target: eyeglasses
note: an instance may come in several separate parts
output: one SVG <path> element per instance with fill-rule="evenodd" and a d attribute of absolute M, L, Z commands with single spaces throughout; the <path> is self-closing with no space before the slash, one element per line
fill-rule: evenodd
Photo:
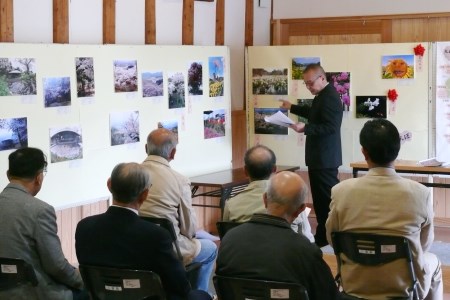
<path fill-rule="evenodd" d="M 44 178 L 46 176 L 47 172 L 47 168 L 45 167 L 42 171 Z"/>
<path fill-rule="evenodd" d="M 307 86 L 312 86 L 315 82 L 317 79 L 321 77 L 321 75 L 318 75 L 315 79 L 308 81 L 304 81 L 303 84 Z"/>

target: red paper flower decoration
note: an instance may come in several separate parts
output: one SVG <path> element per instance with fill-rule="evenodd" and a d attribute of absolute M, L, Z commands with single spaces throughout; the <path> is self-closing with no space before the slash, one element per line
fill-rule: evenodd
<path fill-rule="evenodd" d="M 398 96 L 398 95 L 395 89 L 389 89 L 388 94 L 388 99 L 393 102 L 395 102 L 397 100 Z"/>
<path fill-rule="evenodd" d="M 419 56 L 423 56 L 425 51 L 425 48 L 420 44 L 418 44 L 415 48 L 414 46 L 414 51 L 415 55 Z"/>

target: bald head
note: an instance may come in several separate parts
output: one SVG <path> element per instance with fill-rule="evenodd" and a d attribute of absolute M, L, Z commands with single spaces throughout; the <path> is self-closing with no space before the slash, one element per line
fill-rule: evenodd
<path fill-rule="evenodd" d="M 269 148 L 265 146 L 261 145 L 257 145 L 247 150 L 244 160 L 245 162 L 245 168 L 249 177 L 251 181 L 258 180 L 268 179 L 272 173 L 276 171 L 276 158 L 274 152 Z"/>
<path fill-rule="evenodd" d="M 151 185 L 150 180 L 150 175 L 146 168 L 136 163 L 122 163 L 115 166 L 108 181 L 108 187 L 112 194 L 114 202 L 126 204 L 137 202 L 143 193 L 147 195 L 148 190 Z"/>
<path fill-rule="evenodd" d="M 147 138 L 146 151 L 148 155 L 155 155 L 160 156 L 168 160 L 173 159 L 175 149 L 177 144 L 176 137 L 171 131 L 164 128 L 159 128 L 154 130 L 149 134 Z"/>

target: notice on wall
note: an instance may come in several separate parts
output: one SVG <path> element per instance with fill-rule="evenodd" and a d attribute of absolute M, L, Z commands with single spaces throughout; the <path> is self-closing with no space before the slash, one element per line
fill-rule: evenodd
<path fill-rule="evenodd" d="M 445 162 L 450 162 L 450 43 L 447 42 L 437 43 L 436 74 L 436 152 L 436 157 L 438 161 Z"/>

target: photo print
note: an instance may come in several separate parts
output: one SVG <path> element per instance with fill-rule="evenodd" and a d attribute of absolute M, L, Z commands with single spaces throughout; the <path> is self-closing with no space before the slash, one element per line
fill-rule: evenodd
<path fill-rule="evenodd" d="M 161 71 L 156 71 L 154 72 L 143 72 L 142 75 L 142 85 L 143 97 L 154 97 L 163 96 L 163 72 Z"/>
<path fill-rule="evenodd" d="M 209 57 L 208 61 L 209 67 L 209 97 L 219 97 L 223 96 L 224 90 L 223 92 L 224 78 L 224 57 Z"/>
<path fill-rule="evenodd" d="M 164 128 L 171 131 L 173 133 L 174 133 L 178 141 L 178 121 L 176 120 L 169 120 L 167 121 L 160 121 L 157 123 L 157 127 L 160 128 Z"/>
<path fill-rule="evenodd" d="M 343 111 L 349 111 L 351 103 L 350 102 L 350 72 L 326 72 L 326 76 L 329 83 L 333 84 L 339 95 L 342 103 L 343 109 Z"/>
<path fill-rule="evenodd" d="M 386 96 L 356 96 L 356 118 L 387 118 L 387 106 L 386 102 L 387 98 Z"/>
<path fill-rule="evenodd" d="M 185 82 L 183 73 L 179 72 L 175 72 L 173 73 L 169 73 L 168 76 L 168 91 L 169 97 L 168 95 L 169 103 L 169 109 L 178 108 L 184 108 L 185 106 Z"/>
<path fill-rule="evenodd" d="M 252 71 L 252 89 L 254 95 L 288 95 L 288 69 L 273 69 L 253 68 Z"/>
<path fill-rule="evenodd" d="M 23 148 L 28 146 L 27 120 L 27 117 L 21 118 L 10 118 L 0 119 L 0 150 L 6 150 Z"/>
<path fill-rule="evenodd" d="M 83 150 L 81 129 L 81 125 L 73 125 L 75 126 L 64 127 L 60 127 L 50 128 L 50 151 L 51 163 L 61 162 L 70 160 L 83 159 Z"/>
<path fill-rule="evenodd" d="M 412 54 L 410 55 L 394 55 L 382 56 L 382 79 L 405 79 L 414 78 L 414 55 Z"/>
<path fill-rule="evenodd" d="M 285 127 L 265 122 L 264 117 L 272 115 L 280 111 L 288 117 L 288 110 L 279 108 L 254 108 L 254 120 L 255 134 L 259 134 L 282 135 L 288 135 L 288 127 Z"/>
<path fill-rule="evenodd" d="M 93 61 L 93 57 L 76 57 L 75 60 L 76 71 L 77 89 L 77 97 L 81 98 L 84 97 L 93 97 L 95 94 L 94 70 Z"/>
<path fill-rule="evenodd" d="M 225 136 L 225 127 L 226 113 L 225 109 L 219 109 L 215 110 L 208 110 L 203 112 L 204 130 L 204 139 L 209 139 L 214 138 L 221 137 Z"/>
<path fill-rule="evenodd" d="M 202 72 L 203 74 L 202 67 L 202 62 L 192 62 L 189 67 L 188 72 L 188 89 L 189 95 L 203 95 L 203 81 Z"/>
<path fill-rule="evenodd" d="M 0 96 L 30 95 L 36 95 L 36 64 L 34 58 L 0 58 Z"/>
<path fill-rule="evenodd" d="M 44 93 L 44 103 L 46 108 L 50 107 L 71 106 L 71 96 L 70 81 L 70 77 L 49 77 L 43 79 Z"/>
<path fill-rule="evenodd" d="M 114 66 L 114 85 L 116 93 L 125 92 L 135 92 L 138 90 L 137 69 L 137 60 L 114 60 L 113 64 Z"/>
<path fill-rule="evenodd" d="M 320 66 L 320 58 L 318 57 L 297 57 L 292 59 L 292 80 L 303 80 L 303 72 L 308 65 L 311 64 L 319 64 Z"/>
<path fill-rule="evenodd" d="M 110 124 L 111 142 L 111 146 L 113 146 L 132 143 L 136 143 L 140 141 L 139 130 L 139 111 L 129 111 L 127 112 L 118 112 L 110 113 Z"/>
<path fill-rule="evenodd" d="M 303 108 L 303 107 L 307 107 L 308 109 L 312 107 L 313 99 L 297 99 L 297 105 Z M 298 122 L 302 122 L 303 123 L 308 124 L 308 119 L 301 116 L 298 116 Z"/>

